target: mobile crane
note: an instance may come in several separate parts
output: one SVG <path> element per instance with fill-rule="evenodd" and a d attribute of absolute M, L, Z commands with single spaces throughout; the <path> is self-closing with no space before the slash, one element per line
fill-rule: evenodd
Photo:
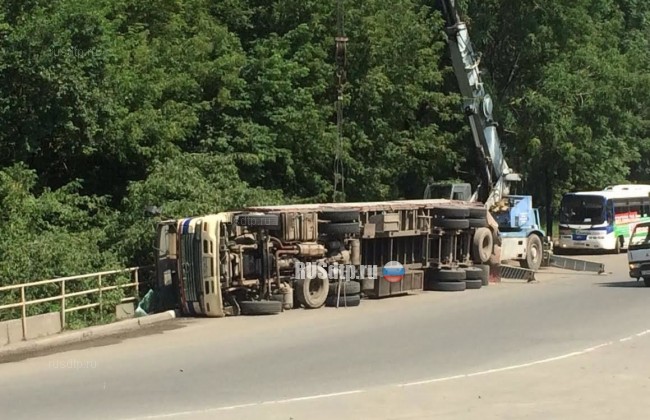
<path fill-rule="evenodd" d="M 493 103 L 483 84 L 479 67 L 481 56 L 474 51 L 466 25 L 461 20 L 454 0 L 436 0 L 435 6 L 442 13 L 454 71 L 463 99 L 463 110 L 469 121 L 479 160 L 479 172 L 480 182 L 475 192 L 472 193 L 471 184 L 446 182 L 428 183 L 423 198 L 441 198 L 466 201 L 479 201 L 485 204 L 499 226 L 499 237 L 501 244 L 501 261 L 516 260 L 525 268 L 537 270 L 542 264 L 546 236 L 541 227 L 539 211 L 532 206 L 532 197 L 527 195 L 510 195 L 510 183 L 521 181 L 521 175 L 513 171 L 508 165 L 504 157 L 497 130 L 498 125 L 493 116 Z"/>

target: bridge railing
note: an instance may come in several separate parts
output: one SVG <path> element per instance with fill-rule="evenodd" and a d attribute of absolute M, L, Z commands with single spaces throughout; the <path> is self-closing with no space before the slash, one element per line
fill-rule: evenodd
<path fill-rule="evenodd" d="M 28 310 L 29 306 L 51 302 L 58 303 L 62 330 L 67 328 L 67 314 L 84 309 L 98 308 L 102 315 L 105 303 L 103 296 L 107 292 L 117 290 L 131 290 L 131 296 L 120 298 L 119 303 L 136 302 L 141 284 L 141 272 L 152 267 L 134 267 L 130 268 L 79 275 L 5 286 L 0 286 L 0 296 L 6 293 L 14 297 L 14 302 L 6 304 L 0 306 L 0 312 L 20 308 L 23 340 L 27 340 L 27 326 Z M 45 293 L 46 296 L 33 299 L 28 298 L 30 289 L 47 287 L 47 285 L 59 285 L 58 294 Z M 71 303 L 72 298 L 91 295 L 98 295 L 96 301 L 91 303 L 77 304 Z M 114 276 L 125 276 L 129 275 L 127 283 L 116 284 L 112 281 L 108 281 Z M 20 297 L 16 291 L 20 292 Z"/>

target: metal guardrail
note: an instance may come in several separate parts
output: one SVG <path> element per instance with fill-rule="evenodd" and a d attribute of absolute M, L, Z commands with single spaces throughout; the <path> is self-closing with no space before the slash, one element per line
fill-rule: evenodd
<path fill-rule="evenodd" d="M 535 271 L 533 270 L 507 265 L 502 264 L 499 268 L 500 277 L 510 279 L 525 280 L 529 282 L 535 281 Z"/>
<path fill-rule="evenodd" d="M 100 272 L 89 274 L 72 276 L 5 286 L 0 287 L 0 292 L 5 292 L 20 289 L 20 301 L 15 303 L 7 304 L 0 306 L 0 311 L 15 308 L 21 308 L 21 316 L 23 339 L 26 340 L 27 334 L 27 306 L 54 301 L 60 301 L 60 306 L 61 328 L 66 329 L 66 314 L 75 311 L 91 308 L 99 307 L 101 312 L 103 308 L 102 293 L 109 291 L 119 289 L 133 288 L 138 294 L 140 285 L 139 272 L 144 269 L 148 269 L 151 267 L 133 267 L 125 269 Z M 37 299 L 27 300 L 26 295 L 26 289 L 49 284 L 59 284 L 60 288 L 60 294 L 58 295 Z M 97 279 L 97 287 L 70 293 L 66 293 L 66 284 L 73 282 L 93 278 Z M 70 307 L 66 305 L 66 299 L 90 294 L 99 293 L 99 302 Z M 110 276 L 128 273 L 131 281 L 129 283 L 117 285 L 103 285 L 103 280 Z M 138 300 L 134 297 L 128 297 L 120 300 L 120 304 Z"/>
<path fill-rule="evenodd" d="M 590 261 L 583 260 L 552 255 L 550 258 L 550 262 L 549 265 L 559 268 L 577 271 L 594 272 L 600 274 L 605 273 L 605 268 L 603 263 L 598 263 Z"/>

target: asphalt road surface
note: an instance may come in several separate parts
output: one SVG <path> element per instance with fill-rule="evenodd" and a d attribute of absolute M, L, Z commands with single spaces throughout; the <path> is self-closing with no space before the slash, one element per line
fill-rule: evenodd
<path fill-rule="evenodd" d="M 608 274 L 599 275 L 548 269 L 538 276 L 538 282 L 509 281 L 459 293 L 426 292 L 416 295 L 365 302 L 358 308 L 290 311 L 277 316 L 176 320 L 162 328 L 156 327 L 138 336 L 98 341 L 79 347 L 0 364 L 0 406 L 3 419 L 143 419 L 147 418 L 292 419 L 338 418 L 363 419 L 430 418 L 433 414 L 450 418 L 471 418 L 472 412 L 479 418 L 506 418 L 505 412 L 516 413 L 515 419 L 534 412 L 545 418 L 554 413 L 517 403 L 528 392 L 556 397 L 558 375 L 565 374 L 561 385 L 568 389 L 601 382 L 595 371 L 584 371 L 585 366 L 604 366 L 606 354 L 611 362 L 622 359 L 616 352 L 630 351 L 643 343 L 650 350 L 650 339 L 643 336 L 650 328 L 650 289 L 628 278 L 626 254 L 583 258 L 605 263 Z M 569 410 L 566 418 L 580 418 L 594 403 Z M 556 404 L 568 404 L 576 398 L 565 389 Z M 491 406 L 475 406 L 482 393 L 493 397 Z M 642 367 L 608 365 L 611 371 L 630 370 L 641 373 Z M 509 389 L 509 399 L 500 400 L 500 390 Z M 567 373 L 582 366 L 582 377 Z M 555 379 L 543 378 L 554 371 Z M 650 372 L 642 379 L 650 383 Z M 539 380 L 527 383 L 536 374 Z M 636 382 L 626 384 L 636 390 Z M 646 391 L 638 396 L 645 400 Z"/>

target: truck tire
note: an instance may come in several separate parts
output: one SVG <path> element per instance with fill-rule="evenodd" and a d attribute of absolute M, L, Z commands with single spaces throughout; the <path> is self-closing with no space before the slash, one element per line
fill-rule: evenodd
<path fill-rule="evenodd" d="M 319 213 L 319 219 L 328 221 L 336 223 L 347 222 L 356 222 L 360 220 L 360 212 L 355 210 L 347 210 L 340 210 L 324 211 Z"/>
<path fill-rule="evenodd" d="M 356 281 L 343 281 L 341 283 L 340 296 L 349 296 L 359 294 L 361 291 L 361 284 Z M 329 285 L 329 296 L 336 295 L 338 290 L 338 282 L 331 282 Z"/>
<path fill-rule="evenodd" d="M 359 306 L 361 302 L 361 298 L 359 294 L 355 294 L 357 295 L 341 296 L 338 299 L 339 307 L 352 307 Z M 337 296 L 333 295 L 328 297 L 326 301 L 325 305 L 329 307 L 336 307 L 337 301 Z"/>
<path fill-rule="evenodd" d="M 494 245 L 492 232 L 488 228 L 482 227 L 484 228 L 478 228 L 475 232 L 472 243 L 472 252 L 471 252 L 474 262 L 478 264 L 484 264 L 489 262 L 492 254 Z"/>
<path fill-rule="evenodd" d="M 487 227 L 489 226 L 486 218 L 472 218 L 468 219 L 469 223 L 469 227 L 476 228 Z"/>
<path fill-rule="evenodd" d="M 359 222 L 348 222 L 344 223 L 323 223 L 319 224 L 319 232 L 324 234 L 331 235 L 345 235 L 349 234 L 354 235 L 358 235 L 361 230 Z"/>
<path fill-rule="evenodd" d="M 431 290 L 436 291 L 457 292 L 466 290 L 467 287 L 465 281 L 446 282 L 440 281 L 438 282 L 430 282 L 428 289 Z"/>
<path fill-rule="evenodd" d="M 449 218 L 442 219 L 438 219 L 434 218 L 432 222 L 433 226 L 439 227 L 443 229 L 455 230 L 466 229 L 470 228 L 470 221 L 466 219 L 447 219 Z"/>
<path fill-rule="evenodd" d="M 459 207 L 436 207 L 432 209 L 431 214 L 434 218 L 459 219 L 465 219 L 470 216 L 470 212 L 469 208 Z"/>
<path fill-rule="evenodd" d="M 481 289 L 482 285 L 482 280 L 478 279 L 474 279 L 470 280 L 465 280 L 466 285 L 466 289 L 470 290 L 471 289 Z"/>
<path fill-rule="evenodd" d="M 470 207 L 469 210 L 469 216 L 467 217 L 474 219 L 487 219 L 487 209 L 484 207 Z"/>
<path fill-rule="evenodd" d="M 542 262 L 543 256 L 543 248 L 541 238 L 535 234 L 531 234 L 528 239 L 528 243 L 526 257 L 524 260 L 521 260 L 521 267 L 529 269 L 536 271 L 540 268 Z"/>
<path fill-rule="evenodd" d="M 242 315 L 272 315 L 279 314 L 282 310 L 282 302 L 274 300 L 267 301 L 245 301 L 239 302 L 240 307 Z"/>
<path fill-rule="evenodd" d="M 471 266 L 463 269 L 466 273 L 466 279 L 469 280 L 479 280 L 481 279 L 483 274 L 483 270 L 480 268 L 475 266 Z"/>
<path fill-rule="evenodd" d="M 490 270 L 490 266 L 485 264 L 480 264 L 482 265 L 477 265 L 476 267 L 481 269 L 482 273 L 480 278 L 482 281 L 482 285 L 484 286 L 488 286 L 489 284 Z"/>
<path fill-rule="evenodd" d="M 235 216 L 235 223 L 239 226 L 241 226 L 274 230 L 280 229 L 281 225 L 280 218 L 280 214 L 258 214 L 254 213 L 248 214 L 245 213 Z"/>
<path fill-rule="evenodd" d="M 461 269 L 440 269 L 438 270 L 433 270 L 431 273 L 430 278 L 435 281 L 446 282 L 452 282 L 456 281 L 457 282 L 464 281 L 466 278 L 466 272 Z"/>
<path fill-rule="evenodd" d="M 298 280 L 296 280 L 296 298 L 303 307 L 307 309 L 316 309 L 323 306 L 327 298 L 329 290 L 328 272 L 322 267 L 312 265 L 305 268 L 300 272 Z"/>

